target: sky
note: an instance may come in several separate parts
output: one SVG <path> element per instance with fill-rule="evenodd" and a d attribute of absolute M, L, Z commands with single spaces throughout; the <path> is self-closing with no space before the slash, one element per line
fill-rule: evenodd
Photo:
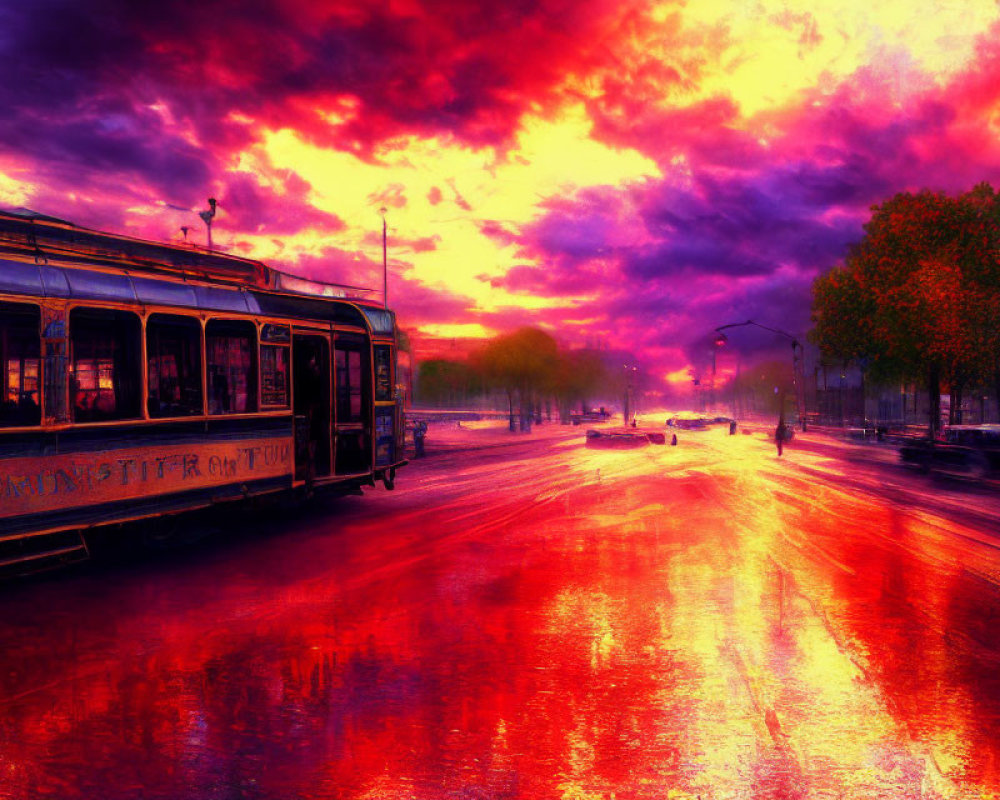
<path fill-rule="evenodd" d="M 485 338 L 528 324 L 550 331 L 565 347 L 597 346 L 629 352 L 656 387 L 683 389 L 708 368 L 714 327 L 750 319 L 803 337 L 808 329 L 812 279 L 842 261 L 874 205 L 901 191 L 964 191 L 983 180 L 1000 186 L 1000 8 L 979 0 L 738 1 L 472 0 L 261 0 L 137 3 L 126 0 L 0 0 L 0 208 L 28 208 L 82 225 L 156 240 L 206 242 L 199 212 L 213 196 L 220 202 L 212 233 L 216 247 L 307 277 L 368 287 L 382 300 L 382 208 L 387 229 L 388 298 L 421 357 L 461 357 Z M 718 368 L 731 371 L 735 354 L 775 345 L 774 335 L 748 327 L 733 330 Z"/>

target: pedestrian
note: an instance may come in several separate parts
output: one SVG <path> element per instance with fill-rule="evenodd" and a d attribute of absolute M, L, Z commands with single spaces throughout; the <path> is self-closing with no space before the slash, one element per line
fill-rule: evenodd
<path fill-rule="evenodd" d="M 729 427 L 729 435 L 735 435 L 737 427 L 737 424 L 735 420 L 730 420 Z"/>
<path fill-rule="evenodd" d="M 678 441 L 676 433 L 675 432 L 672 436 L 670 444 L 672 445 L 670 446 L 676 446 L 678 442 Z"/>
<path fill-rule="evenodd" d="M 783 424 L 779 423 L 775 430 L 774 438 L 776 443 L 778 456 L 782 456 L 783 451 L 784 429 Z"/>
<path fill-rule="evenodd" d="M 414 458 L 424 457 L 425 449 L 424 441 L 427 429 L 427 423 L 423 421 L 417 421 L 414 425 L 413 433 L 414 439 Z"/>

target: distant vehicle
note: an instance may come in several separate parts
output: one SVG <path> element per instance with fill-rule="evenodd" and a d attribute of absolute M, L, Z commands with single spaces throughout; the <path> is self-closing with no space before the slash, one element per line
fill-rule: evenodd
<path fill-rule="evenodd" d="M 597 423 L 609 421 L 612 415 L 603 407 L 597 410 L 591 410 L 581 413 L 570 414 L 570 418 L 573 425 L 579 425 L 582 423 Z"/>
<path fill-rule="evenodd" d="M 885 423 L 864 419 L 860 428 L 854 430 L 854 434 L 866 440 L 873 439 L 882 442 L 889 433 L 889 426 Z"/>
<path fill-rule="evenodd" d="M 632 449 L 646 446 L 650 444 L 665 444 L 665 438 L 663 434 L 646 432 L 637 430 L 625 431 L 599 431 L 591 429 L 586 432 L 586 447 L 597 449 Z"/>
<path fill-rule="evenodd" d="M 707 430 L 712 421 L 704 417 L 694 418 L 687 418 L 673 417 L 667 420 L 666 426 L 691 431 Z"/>
<path fill-rule="evenodd" d="M 718 424 L 728 424 L 732 421 L 730 417 L 722 416 L 706 417 L 708 416 L 688 417 L 675 416 L 668 419 L 666 423 L 667 427 L 672 427 L 684 430 L 707 430 L 710 426 Z"/>
<path fill-rule="evenodd" d="M 1000 476 L 1000 425 L 986 425 L 952 426 L 944 430 L 942 438 L 934 440 L 926 438 L 918 439 L 899 447 L 900 459 L 905 464 L 911 465 L 925 472 L 976 481 Z"/>

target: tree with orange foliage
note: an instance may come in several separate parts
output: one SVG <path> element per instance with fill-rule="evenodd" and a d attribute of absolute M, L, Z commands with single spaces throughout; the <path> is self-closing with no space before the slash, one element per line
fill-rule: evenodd
<path fill-rule="evenodd" d="M 963 255 L 963 269 L 969 280 L 970 315 L 976 338 L 977 371 L 985 381 L 992 383 L 998 403 L 1000 403 L 1000 197 L 988 183 L 982 183 L 960 198 L 966 216 Z"/>
<path fill-rule="evenodd" d="M 850 251 L 844 265 L 819 276 L 814 285 L 811 338 L 827 358 L 859 363 L 875 380 L 925 379 L 930 399 L 930 427 L 932 436 L 939 426 L 939 401 L 942 382 L 957 396 L 953 408 L 960 407 L 962 390 L 970 381 L 981 379 L 989 362 L 998 363 L 997 290 L 997 255 L 1000 250 L 1000 202 L 990 186 L 983 184 L 958 199 L 927 191 L 917 194 L 901 193 L 874 208 L 863 239 Z"/>

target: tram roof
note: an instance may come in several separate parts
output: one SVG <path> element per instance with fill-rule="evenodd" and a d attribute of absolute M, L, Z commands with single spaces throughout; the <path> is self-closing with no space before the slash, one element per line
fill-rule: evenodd
<path fill-rule="evenodd" d="M 317 320 L 368 327 L 376 333 L 391 334 L 395 326 L 392 312 L 347 292 L 368 292 L 358 287 L 317 282 L 290 275 L 253 260 L 179 245 L 156 243 L 78 227 L 68 222 L 23 209 L 13 212 L 0 211 L 0 293 L 38 297 L 161 306 L 243 314 Z"/>
<path fill-rule="evenodd" d="M 174 281 L 140 275 L 32 263 L 0 258 L 0 293 L 33 297 L 66 299 L 98 303 L 120 303 L 134 305 L 153 305 L 177 308 L 241 314 L 319 320 L 365 327 L 366 317 L 376 332 L 391 332 L 391 314 L 369 304 L 355 305 L 353 301 L 288 294 L 242 287 L 207 286 L 199 283 Z M 389 330 L 385 331 L 386 321 L 380 319 L 382 314 L 389 314 Z"/>
<path fill-rule="evenodd" d="M 33 256 L 37 263 L 46 265 L 60 261 L 82 266 L 113 267 L 129 271 L 181 278 L 323 298 L 355 298 L 370 293 L 371 289 L 350 285 L 321 282 L 298 277 L 273 268 L 259 261 L 200 248 L 191 244 L 159 243 L 86 228 L 27 209 L 0 211 L 0 253 L 14 253 Z"/>

